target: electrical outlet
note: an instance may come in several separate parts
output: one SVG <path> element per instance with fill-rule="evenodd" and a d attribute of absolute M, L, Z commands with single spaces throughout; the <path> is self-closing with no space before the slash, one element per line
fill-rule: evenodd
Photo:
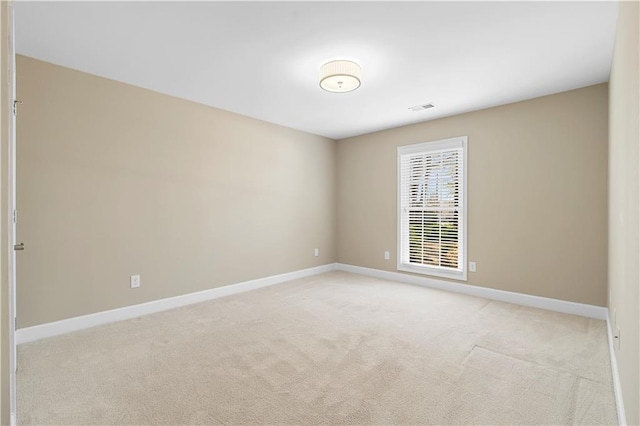
<path fill-rule="evenodd" d="M 469 262 L 469 271 L 472 272 L 476 272 L 476 262 Z"/>
<path fill-rule="evenodd" d="M 386 260 L 390 260 L 390 253 L 389 251 L 385 251 L 384 254 L 384 259 Z"/>
<path fill-rule="evenodd" d="M 140 275 L 132 275 L 130 278 L 130 284 L 131 288 L 139 288 L 141 284 L 141 282 Z"/>
<path fill-rule="evenodd" d="M 315 248 L 314 252 L 314 256 L 318 257 L 319 255 L 319 249 L 317 248 Z"/>

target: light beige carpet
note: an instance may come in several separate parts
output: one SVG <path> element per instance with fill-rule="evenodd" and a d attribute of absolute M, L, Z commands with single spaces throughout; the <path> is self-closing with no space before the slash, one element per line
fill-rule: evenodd
<path fill-rule="evenodd" d="M 617 423 L 604 322 L 334 271 L 247 293 L 19 346 L 18 419 L 20 424 L 523 424 L 613 424 Z"/>

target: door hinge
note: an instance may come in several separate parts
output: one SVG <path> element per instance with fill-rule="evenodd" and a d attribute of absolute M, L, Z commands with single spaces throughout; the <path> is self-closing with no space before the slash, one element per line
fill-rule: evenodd
<path fill-rule="evenodd" d="M 13 222 L 14 224 L 17 223 L 17 211 L 15 208 L 13 211 Z"/>
<path fill-rule="evenodd" d="M 18 330 L 17 329 L 17 317 L 14 317 L 14 331 Z"/>
<path fill-rule="evenodd" d="M 14 100 L 13 105 L 13 115 L 16 116 L 17 116 L 17 106 L 18 104 L 22 104 L 23 102 L 19 100 Z"/>

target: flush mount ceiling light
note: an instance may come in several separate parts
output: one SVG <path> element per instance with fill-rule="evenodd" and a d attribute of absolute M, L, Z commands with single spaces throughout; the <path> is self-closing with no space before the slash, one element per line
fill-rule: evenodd
<path fill-rule="evenodd" d="M 357 89 L 361 84 L 361 66 L 354 62 L 345 60 L 336 60 L 324 64 L 320 69 L 320 87 L 325 90 L 331 92 L 348 92 Z"/>

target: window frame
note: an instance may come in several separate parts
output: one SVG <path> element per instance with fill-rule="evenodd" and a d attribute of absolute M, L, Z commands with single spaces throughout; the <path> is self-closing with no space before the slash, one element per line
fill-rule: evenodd
<path fill-rule="evenodd" d="M 397 146 L 397 270 L 407 272 L 462 281 L 467 281 L 467 252 L 468 240 L 467 236 L 468 224 L 468 203 L 467 199 L 468 191 L 468 169 L 467 135 L 457 137 L 401 146 Z M 402 160 L 403 156 L 412 154 L 433 152 L 457 148 L 462 148 L 462 176 L 460 183 L 462 188 L 460 200 L 462 204 L 461 213 L 461 219 L 458 224 L 462 229 L 461 235 L 462 243 L 459 248 L 461 252 L 461 270 L 453 270 L 444 267 L 403 263 L 402 257 L 404 248 L 402 222 L 402 183 Z"/>

